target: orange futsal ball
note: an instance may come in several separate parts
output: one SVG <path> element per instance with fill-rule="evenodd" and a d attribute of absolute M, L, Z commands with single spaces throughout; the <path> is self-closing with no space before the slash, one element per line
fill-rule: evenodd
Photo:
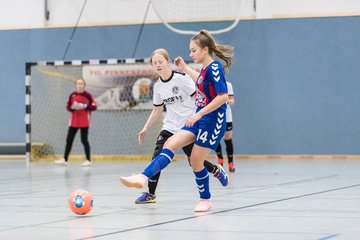
<path fill-rule="evenodd" d="M 93 199 L 92 194 L 84 190 L 80 189 L 73 192 L 69 195 L 68 202 L 70 208 L 72 212 L 76 213 L 74 214 L 82 215 L 86 214 L 91 211 L 91 210 L 93 206 Z"/>

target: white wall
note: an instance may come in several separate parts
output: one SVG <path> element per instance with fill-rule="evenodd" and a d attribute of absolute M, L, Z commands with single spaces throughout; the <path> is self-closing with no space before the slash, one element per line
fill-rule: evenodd
<path fill-rule="evenodd" d="M 175 21 L 192 20 L 201 20 L 208 16 L 212 19 L 232 19 L 236 18 L 237 13 L 241 6 L 241 15 L 245 18 L 254 18 L 253 0 L 182 0 L 153 0 L 146 18 L 146 23 L 157 23 L 161 22 L 158 13 L 162 19 Z M 125 24 L 142 23 L 148 6 L 149 0 L 103 0 L 100 5 L 100 0 L 88 0 L 87 4 L 80 21 L 81 25 Z M 79 15 L 84 0 L 48 0 L 51 13 L 51 17 L 47 24 L 51 26 L 73 25 L 76 21 Z M 198 8 L 202 7 L 204 2 L 206 3 L 206 8 L 210 9 L 210 14 L 199 12 Z M 216 6 L 217 3 L 222 1 L 228 5 L 223 4 Z M 241 1 L 245 3 L 241 5 Z M 193 7 L 187 7 L 189 5 Z"/>
<path fill-rule="evenodd" d="M 44 0 L 13 0 L 9 1 L 5 0 L 0 0 L 0 28 L 3 29 L 32 28 L 30 27 L 40 27 L 44 26 Z"/>
<path fill-rule="evenodd" d="M 47 0 L 50 13 L 50 20 L 46 21 L 44 15 L 45 11 L 44 4 L 45 0 L 0 0 L 0 29 L 31 28 L 72 26 L 75 24 L 79 16 L 84 0 Z M 260 19 L 267 18 L 323 16 L 337 16 L 360 15 L 360 0 L 256 0 L 256 12 L 253 11 L 254 0 L 242 0 L 244 3 L 241 10 L 241 15 L 242 19 L 256 18 Z M 149 0 L 88 0 L 79 25 L 102 25 L 142 23 Z M 216 11 L 208 11 L 214 13 L 209 16 L 213 19 L 235 18 L 238 6 L 236 3 L 241 0 L 154 0 L 158 10 L 161 10 L 163 18 L 170 18 L 175 21 L 190 20 L 201 20 L 204 14 L 199 14 L 198 10 L 202 2 L 206 2 L 205 6 L 210 6 L 212 2 L 219 5 Z M 146 23 L 152 23 L 161 22 L 153 7 L 151 7 L 146 19 Z M 188 1 L 196 6 L 185 12 L 178 11 Z M 230 1 L 234 3 L 228 7 Z"/>
<path fill-rule="evenodd" d="M 360 1 L 358 0 L 300 0 L 302 1 L 296 0 L 276 0 L 275 5 L 277 10 L 273 15 L 299 15 L 297 14 L 304 15 L 334 15 L 332 16 L 347 14 L 351 15 L 354 14 L 360 15 Z"/>

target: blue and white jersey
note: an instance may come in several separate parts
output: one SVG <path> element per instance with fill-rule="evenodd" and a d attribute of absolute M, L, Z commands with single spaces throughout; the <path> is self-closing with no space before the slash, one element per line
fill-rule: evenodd
<path fill-rule="evenodd" d="M 224 75 L 224 71 L 220 62 L 218 61 L 214 61 L 209 65 L 201 70 L 200 74 L 196 82 L 196 106 L 202 108 L 209 104 L 217 95 L 226 94 L 228 93 L 226 82 Z M 223 104 L 218 110 L 222 111 L 226 111 L 226 104 Z"/>
<path fill-rule="evenodd" d="M 193 126 L 189 127 L 184 126 L 182 129 L 192 132 L 196 137 L 195 143 L 196 145 L 216 150 L 216 149 L 226 130 L 226 112 L 227 104 L 225 103 L 214 111 L 202 116 Z M 196 82 L 196 104 L 198 108 L 197 111 L 208 105 L 215 98 L 219 95 L 226 94 L 228 93 L 226 82 L 223 69 L 221 63 L 216 60 L 209 65 L 201 70 L 200 74 Z"/>

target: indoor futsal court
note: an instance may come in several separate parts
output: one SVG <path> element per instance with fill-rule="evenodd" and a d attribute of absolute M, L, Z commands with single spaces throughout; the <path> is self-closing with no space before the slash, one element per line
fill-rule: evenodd
<path fill-rule="evenodd" d="M 0 10 L 0 225 L 0 239 L 45 239 L 49 240 L 117 239 L 260 240 L 360 240 L 360 93 L 360 57 L 360 0 L 105 0 L 2 0 Z"/>
<path fill-rule="evenodd" d="M 159 183 L 158 202 L 152 205 L 135 205 L 134 201 L 142 191 L 137 189 L 127 189 L 120 185 L 117 177 L 127 173 L 127 168 L 137 172 L 144 167 L 144 162 L 115 162 L 97 163 L 91 168 L 80 168 L 78 162 L 72 163 L 66 168 L 48 163 L 37 163 L 27 170 L 22 161 L 1 160 L 2 175 L 1 180 L 1 210 L 0 235 L 1 239 L 149 239 L 216 239 L 220 238 L 231 239 L 357 239 L 359 234 L 359 188 L 360 182 L 358 161 L 344 160 L 313 160 L 309 159 L 297 160 L 254 160 L 235 161 L 239 171 L 230 175 L 230 185 L 224 189 L 213 176 L 210 180 L 214 207 L 207 213 L 194 214 L 193 209 L 198 196 L 193 182 L 191 170 L 185 161 L 177 161 L 170 165 L 163 175 L 163 181 Z M 74 215 L 67 204 L 67 197 L 70 192 L 83 187 L 94 194 L 94 206 L 90 213 L 83 216 Z"/>

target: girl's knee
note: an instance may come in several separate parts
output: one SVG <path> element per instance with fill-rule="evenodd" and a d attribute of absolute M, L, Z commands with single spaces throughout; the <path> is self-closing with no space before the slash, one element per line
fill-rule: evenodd
<path fill-rule="evenodd" d="M 84 146 L 89 146 L 89 144 L 88 140 L 84 140 L 86 139 L 82 140 L 81 141 Z"/>
<path fill-rule="evenodd" d="M 171 151 L 175 153 L 175 152 L 180 148 L 175 145 L 177 144 L 173 142 L 168 140 L 164 145 L 163 149 L 165 149 L 165 148 L 170 150 Z"/>
<path fill-rule="evenodd" d="M 204 168 L 203 161 L 197 161 L 194 159 L 190 158 L 190 165 L 195 172 L 201 171 Z"/>
<path fill-rule="evenodd" d="M 224 136 L 224 140 L 231 140 L 232 138 L 232 133 L 230 132 L 226 132 Z"/>

